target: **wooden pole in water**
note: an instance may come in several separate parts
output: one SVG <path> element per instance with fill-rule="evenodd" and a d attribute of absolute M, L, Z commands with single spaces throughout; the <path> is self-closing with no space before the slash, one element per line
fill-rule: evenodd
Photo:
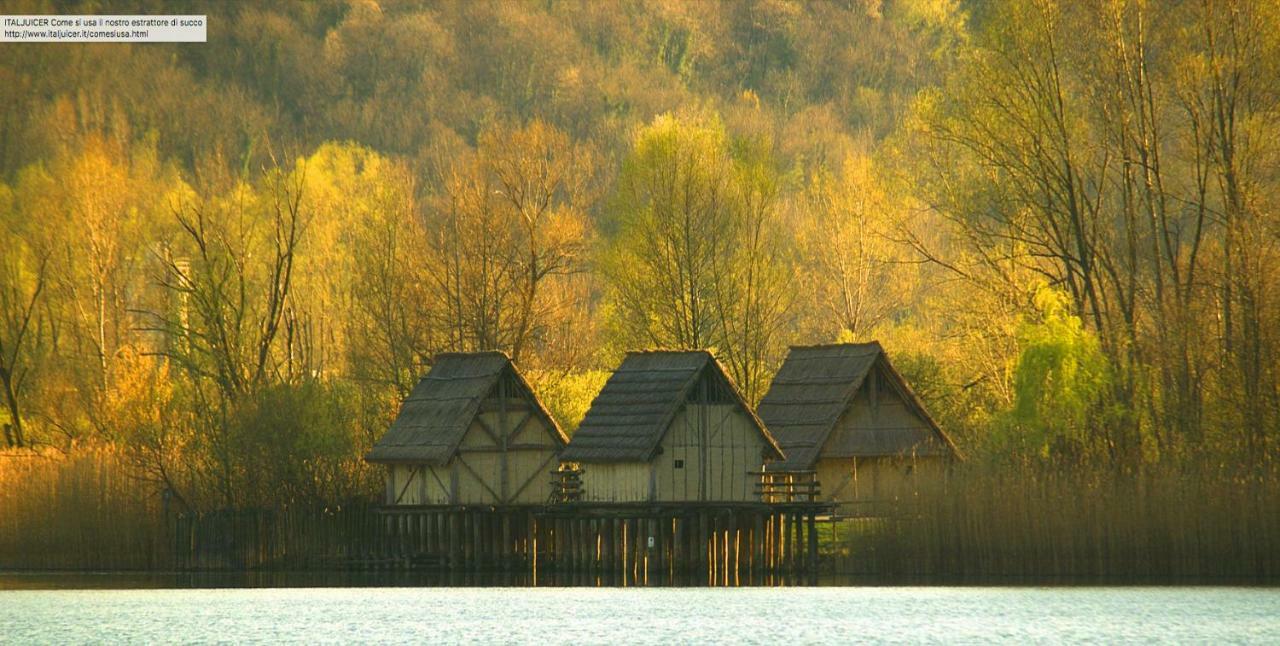
<path fill-rule="evenodd" d="M 635 583 L 635 571 L 636 543 L 638 539 L 636 526 L 634 520 L 629 518 L 624 518 L 622 522 L 625 538 L 625 543 L 623 546 L 623 562 L 624 580 L 628 581 L 633 584 Z"/>
<path fill-rule="evenodd" d="M 526 511 L 524 520 L 525 526 L 525 540 L 523 544 L 523 553 L 524 563 L 536 571 L 537 527 L 536 520 L 532 511 Z"/>
<path fill-rule="evenodd" d="M 612 518 L 613 536 L 614 561 L 612 574 L 617 582 L 621 582 L 625 581 L 624 573 L 627 561 L 626 556 L 627 538 L 625 521 L 620 518 Z"/>
<path fill-rule="evenodd" d="M 552 561 L 556 569 L 563 569 L 567 567 L 565 558 L 564 539 L 567 522 L 563 517 L 556 517 L 550 523 L 548 529 L 550 533 L 549 542 Z"/>
<path fill-rule="evenodd" d="M 469 516 L 472 527 L 471 534 L 471 540 L 473 548 L 473 555 L 471 559 L 470 570 L 475 571 L 488 564 L 487 553 L 490 548 L 488 541 L 487 522 L 487 516 L 477 511 L 472 511 Z"/>
<path fill-rule="evenodd" d="M 641 523 L 639 518 L 632 518 L 627 520 L 629 525 L 628 534 L 631 539 L 631 547 L 630 551 L 631 565 L 631 576 L 634 583 L 639 583 L 641 574 L 641 563 L 643 556 L 643 543 L 644 539 L 641 535 Z"/>
<path fill-rule="evenodd" d="M 589 545 L 590 539 L 587 520 L 583 519 L 576 520 L 577 528 L 577 570 L 581 572 L 587 572 L 589 568 Z"/>
<path fill-rule="evenodd" d="M 791 569 L 791 552 L 792 544 L 791 540 L 792 532 L 792 524 L 795 524 L 792 518 L 793 514 L 788 513 L 783 516 L 782 523 L 782 567 L 788 571 Z"/>
<path fill-rule="evenodd" d="M 455 559 L 456 567 L 460 569 L 465 565 L 466 557 L 466 541 L 464 540 L 466 528 L 464 512 L 459 510 L 451 512 L 450 526 L 450 551 L 456 554 Z"/>
<path fill-rule="evenodd" d="M 504 567 L 509 570 L 513 564 L 513 554 L 511 518 L 512 512 L 508 510 L 502 511 L 501 526 L 501 536 L 502 540 L 501 555 Z"/>
<path fill-rule="evenodd" d="M 685 572 L 689 571 L 689 516 L 676 516 L 676 535 L 672 545 L 672 561 L 675 566 L 676 572 Z"/>
<path fill-rule="evenodd" d="M 776 515 L 771 510 L 766 520 L 765 549 L 766 551 L 764 564 L 765 570 L 771 573 L 776 568 Z"/>
<path fill-rule="evenodd" d="M 792 533 L 792 538 L 789 559 L 789 571 L 793 573 L 798 572 L 802 561 L 802 557 L 803 543 L 801 535 L 801 530 L 803 523 L 801 517 L 797 514 L 793 512 L 791 515 L 790 529 Z"/>
<path fill-rule="evenodd" d="M 731 571 L 734 585 L 739 585 L 740 581 L 741 559 L 741 532 L 739 528 L 738 517 L 737 512 L 733 512 L 730 521 L 730 555 L 732 559 Z"/>
<path fill-rule="evenodd" d="M 612 553 L 613 543 L 613 527 L 610 519 L 606 518 L 600 520 L 599 526 L 600 536 L 600 570 L 606 577 L 611 573 L 613 561 Z"/>
<path fill-rule="evenodd" d="M 704 578 L 709 576 L 709 548 L 708 543 L 710 534 L 707 513 L 705 510 L 699 510 L 698 515 L 698 528 L 696 533 L 697 557 L 697 563 L 699 576 Z"/>
<path fill-rule="evenodd" d="M 661 582 L 665 566 L 664 542 L 664 534 L 662 518 L 660 514 L 655 511 L 649 521 L 649 535 L 653 537 L 653 548 L 648 550 L 649 569 L 655 581 Z"/>
<path fill-rule="evenodd" d="M 810 584 L 817 584 L 819 558 L 818 549 L 819 544 L 816 528 L 816 512 L 810 511 L 807 522 L 808 528 L 809 562 Z"/>
<path fill-rule="evenodd" d="M 758 512 L 753 512 L 753 525 L 751 535 L 751 564 L 750 571 L 754 581 L 755 575 L 760 571 L 763 552 L 762 548 L 763 530 L 763 518 L 762 514 Z"/>

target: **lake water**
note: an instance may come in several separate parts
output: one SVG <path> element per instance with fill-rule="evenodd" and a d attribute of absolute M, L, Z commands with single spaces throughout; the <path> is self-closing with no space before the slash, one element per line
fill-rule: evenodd
<path fill-rule="evenodd" d="M 336 588 L 145 590 L 13 590 L 0 592 L 0 643 L 274 642 L 333 643 L 351 642 L 600 644 L 607 643 L 807 643 L 882 642 L 986 643 L 1073 642 L 1280 643 L 1280 590 L 1249 588 L 1105 588 L 822 587 L 816 588 L 650 589 L 535 588 Z"/>

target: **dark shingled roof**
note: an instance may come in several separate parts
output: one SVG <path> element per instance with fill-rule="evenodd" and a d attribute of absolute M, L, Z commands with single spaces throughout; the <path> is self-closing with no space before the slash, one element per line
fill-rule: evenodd
<path fill-rule="evenodd" d="M 686 401 L 689 391 L 707 369 L 724 386 L 759 430 L 769 447 L 781 458 L 777 443 L 741 397 L 738 390 L 720 364 L 708 351 L 650 351 L 629 353 L 594 400 L 562 456 L 562 460 L 580 462 L 646 462 L 653 459 L 672 421 Z"/>
<path fill-rule="evenodd" d="M 854 396 L 874 366 L 879 366 L 889 382 L 903 397 L 908 408 L 925 421 L 927 429 L 861 429 L 854 435 L 853 444 L 834 457 L 903 455 L 958 455 L 953 444 L 928 414 L 919 400 L 889 361 L 880 343 L 793 346 L 758 408 L 758 414 L 786 452 L 787 460 L 769 466 L 773 470 L 807 470 L 813 468 L 831 432 L 849 407 Z"/>
<path fill-rule="evenodd" d="M 451 459 L 475 417 L 483 400 L 489 395 L 503 375 L 509 370 L 533 407 L 534 414 L 551 428 L 562 446 L 568 440 L 545 409 L 508 356 L 501 352 L 480 352 L 476 353 L 443 353 L 436 356 L 428 374 L 422 378 L 403 403 L 399 413 L 388 431 L 365 457 L 367 461 L 376 463 L 403 462 L 443 465 Z"/>

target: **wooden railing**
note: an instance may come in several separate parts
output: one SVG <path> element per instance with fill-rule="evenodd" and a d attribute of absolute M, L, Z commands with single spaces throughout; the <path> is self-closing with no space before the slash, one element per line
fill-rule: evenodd
<path fill-rule="evenodd" d="M 550 473 L 554 477 L 551 482 L 552 490 L 549 501 L 551 504 L 571 502 L 576 502 L 582 499 L 583 487 L 581 477 L 584 469 L 567 466 L 562 466 Z"/>
<path fill-rule="evenodd" d="M 756 491 L 762 502 L 773 504 L 802 503 L 818 502 L 820 494 L 820 485 L 815 471 L 767 471 L 752 473 L 757 476 Z"/>

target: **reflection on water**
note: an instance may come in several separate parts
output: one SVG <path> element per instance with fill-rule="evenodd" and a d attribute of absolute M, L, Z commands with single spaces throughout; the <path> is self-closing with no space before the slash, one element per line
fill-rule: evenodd
<path fill-rule="evenodd" d="M 583 573 L 510 571 L 506 572 L 425 571 L 384 570 L 380 571 L 259 571 L 237 572 L 0 572 L 0 590 L 115 589 L 178 589 L 368 587 L 632 587 L 790 587 L 808 585 L 866 585 L 879 583 L 869 579 L 844 577 L 825 577 L 812 582 L 808 577 L 777 574 L 733 579 L 727 582 L 689 575 L 651 577 L 637 582 L 628 576 Z"/>
<path fill-rule="evenodd" d="M 727 579 L 687 574 L 651 575 L 647 578 L 593 573 L 546 571 L 461 571 L 388 569 L 375 571 L 359 570 L 146 572 L 0 571 L 0 590 L 75 590 L 285 588 L 383 588 L 393 587 L 426 588 L 456 587 L 471 588 L 540 588 L 563 587 L 596 588 L 764 588 L 927 586 L 1007 586 L 1078 587 L 1115 585 L 1098 578 L 961 577 L 957 578 L 856 575 L 852 574 L 826 574 L 813 578 L 806 575 L 782 574 L 759 574 Z M 1218 580 L 1214 585 L 1252 585 L 1249 581 Z M 1145 585 L 1171 585 L 1168 580 L 1130 582 Z M 1190 580 L 1173 584 L 1204 585 L 1202 580 Z"/>

